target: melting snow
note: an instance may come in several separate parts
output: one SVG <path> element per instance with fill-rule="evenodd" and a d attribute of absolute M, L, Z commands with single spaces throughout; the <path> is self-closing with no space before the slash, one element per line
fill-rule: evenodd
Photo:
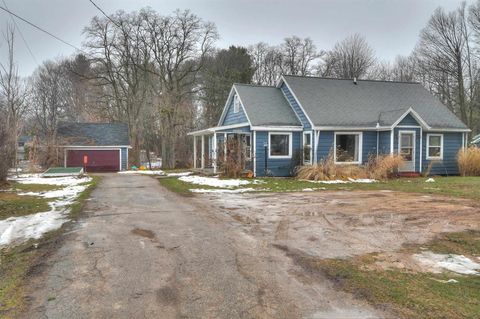
<path fill-rule="evenodd" d="M 316 183 L 331 184 L 338 184 L 357 183 L 373 183 L 377 181 L 373 179 L 356 179 L 348 178 L 348 180 L 347 181 L 343 180 L 317 180 L 319 181 L 311 180 L 307 180 L 310 182 Z"/>
<path fill-rule="evenodd" d="M 121 171 L 117 173 L 122 174 L 132 174 L 149 175 L 165 175 L 165 173 L 161 170 L 134 170 L 136 171 L 131 170 L 129 171 Z"/>
<path fill-rule="evenodd" d="M 200 185 L 205 185 L 213 187 L 219 187 L 230 188 L 245 185 L 252 183 L 252 181 L 236 179 L 220 179 L 213 177 L 191 176 L 181 176 L 179 180 L 190 183 Z M 257 183 L 254 180 L 253 183 Z"/>
<path fill-rule="evenodd" d="M 19 193 L 19 195 L 23 195 L 38 196 L 46 198 L 57 198 L 57 200 L 49 203 L 50 207 L 49 211 L 18 217 L 11 217 L 4 220 L 0 220 L 0 246 L 8 245 L 14 242 L 21 242 L 30 239 L 38 239 L 45 233 L 60 228 L 64 222 L 68 221 L 67 215 L 69 211 L 68 206 L 72 204 L 80 193 L 86 189 L 87 185 L 77 185 L 82 183 L 89 182 L 92 178 L 84 178 L 80 179 L 72 177 L 50 178 L 41 178 L 37 175 L 24 175 L 19 178 L 14 180 L 21 183 L 30 184 L 44 184 L 66 186 L 62 189 L 43 192 L 35 192 Z"/>
<path fill-rule="evenodd" d="M 435 182 L 436 181 L 432 178 L 429 178 L 424 182 L 429 183 Z"/>
<path fill-rule="evenodd" d="M 414 254 L 413 257 L 419 262 L 425 266 L 429 267 L 432 272 L 440 272 L 443 270 L 447 270 L 458 273 L 462 274 L 473 275 L 480 275 L 480 264 L 462 255 L 448 254 L 436 254 L 432 252 L 427 251 L 419 254 Z"/>
<path fill-rule="evenodd" d="M 177 173 L 167 173 L 167 176 L 174 177 L 187 176 L 193 174 L 193 172 L 179 172 Z"/>
<path fill-rule="evenodd" d="M 240 188 L 238 189 L 190 189 L 191 192 L 198 193 L 241 193 L 253 191 L 255 190 L 252 188 Z"/>

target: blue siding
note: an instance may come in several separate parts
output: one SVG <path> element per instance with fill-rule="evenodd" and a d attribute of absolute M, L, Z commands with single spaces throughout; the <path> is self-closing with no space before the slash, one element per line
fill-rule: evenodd
<path fill-rule="evenodd" d="M 398 128 L 398 127 L 394 129 L 394 154 L 398 154 L 399 134 L 400 131 L 415 131 L 415 171 L 420 173 L 420 128 Z"/>
<path fill-rule="evenodd" d="M 227 112 L 223 121 L 224 122 L 220 124 L 223 125 L 230 125 L 235 124 L 246 123 L 248 126 L 248 120 L 243 107 L 241 104 L 239 111 L 240 112 L 234 113 L 234 105 L 233 107 L 234 102 L 234 98 L 232 97 L 230 102 L 228 106 Z"/>
<path fill-rule="evenodd" d="M 126 170 L 128 169 L 128 165 L 127 148 L 125 147 L 123 148 L 121 148 L 121 160 L 122 158 L 121 165 L 121 170 Z"/>
<path fill-rule="evenodd" d="M 427 169 L 430 162 L 433 162 L 431 171 L 430 172 L 431 175 L 459 175 L 458 165 L 456 157 L 458 152 L 462 147 L 462 133 L 454 132 L 444 133 L 440 132 L 437 134 L 443 134 L 443 160 L 436 160 L 432 161 L 426 159 L 426 139 L 428 132 L 424 132 L 423 139 L 423 151 L 422 155 L 423 161 L 423 170 L 425 173 Z"/>
<path fill-rule="evenodd" d="M 380 131 L 379 134 L 379 154 L 390 154 L 391 149 L 390 145 L 391 139 L 391 131 Z"/>
<path fill-rule="evenodd" d="M 292 158 L 284 159 L 272 159 L 268 158 L 268 154 L 265 154 L 265 148 L 264 146 L 265 142 L 268 146 L 268 132 L 264 131 L 256 131 L 256 148 L 255 152 L 256 160 L 256 176 L 265 176 L 265 156 L 267 156 L 267 169 L 271 172 L 273 176 L 280 176 L 284 177 L 292 175 L 292 170 L 294 165 L 293 161 L 297 153 L 301 151 L 301 136 L 302 132 L 292 132 Z"/>
<path fill-rule="evenodd" d="M 363 163 L 366 163 L 371 156 L 377 156 L 377 131 L 364 131 L 363 133 L 363 137 L 362 144 L 363 142 L 362 159 Z"/>
<path fill-rule="evenodd" d="M 332 131 L 320 131 L 319 141 L 317 150 L 317 154 L 318 162 L 322 161 L 321 160 L 326 158 L 331 151 L 333 151 L 333 146 L 334 132 Z"/>
<path fill-rule="evenodd" d="M 301 122 L 304 128 L 304 129 L 308 130 L 312 128 L 305 114 L 302 110 L 285 83 L 281 84 L 281 89 L 287 99 L 287 100 Z"/>
<path fill-rule="evenodd" d="M 411 114 L 409 114 L 397 125 L 404 126 L 418 126 L 420 125 Z"/>

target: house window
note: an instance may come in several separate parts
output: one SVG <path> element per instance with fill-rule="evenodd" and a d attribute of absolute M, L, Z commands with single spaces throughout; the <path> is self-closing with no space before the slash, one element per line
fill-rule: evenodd
<path fill-rule="evenodd" d="M 239 96 L 235 94 L 234 97 L 234 113 L 238 113 L 240 109 L 240 102 L 238 97 Z"/>
<path fill-rule="evenodd" d="M 269 133 L 269 158 L 291 158 L 292 148 L 292 137 L 291 133 Z"/>
<path fill-rule="evenodd" d="M 427 159 L 442 159 L 443 157 L 443 135 L 441 134 L 427 134 Z"/>
<path fill-rule="evenodd" d="M 243 135 L 243 142 L 242 144 L 244 148 L 244 152 L 246 160 L 250 160 L 251 158 L 251 136 L 249 135 Z"/>
<path fill-rule="evenodd" d="M 304 132 L 303 135 L 303 163 L 306 164 L 311 164 L 312 152 L 312 133 L 310 132 Z"/>
<path fill-rule="evenodd" d="M 334 145 L 335 149 L 335 163 L 348 163 L 357 164 L 361 163 L 361 133 L 335 133 Z"/>

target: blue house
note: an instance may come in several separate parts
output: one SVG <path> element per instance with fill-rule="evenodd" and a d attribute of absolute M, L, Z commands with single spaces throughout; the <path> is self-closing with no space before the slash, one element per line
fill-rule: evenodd
<path fill-rule="evenodd" d="M 477 135 L 472 138 L 471 144 L 476 146 L 479 147 L 480 147 L 480 134 Z"/>
<path fill-rule="evenodd" d="M 210 168 L 217 172 L 219 162 L 227 153 L 225 140 L 234 139 L 239 141 L 245 155 L 244 168 L 252 170 L 255 176 L 290 176 L 295 166 L 315 164 L 332 153 L 336 164 L 365 164 L 369 157 L 384 154 L 401 154 L 405 160 L 405 165 L 399 169 L 403 172 L 421 173 L 430 165 L 432 174 L 452 175 L 458 173 L 456 153 L 467 144 L 469 129 L 444 105 L 418 83 L 364 80 L 353 80 L 283 75 L 275 86 L 262 86 L 234 84 L 227 99 L 223 112 L 216 127 L 190 133 L 194 138 L 194 168 Z"/>

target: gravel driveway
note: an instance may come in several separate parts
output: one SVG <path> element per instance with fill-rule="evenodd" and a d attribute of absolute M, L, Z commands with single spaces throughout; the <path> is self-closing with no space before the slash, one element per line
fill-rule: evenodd
<path fill-rule="evenodd" d="M 163 189 L 152 177 L 115 174 L 105 174 L 85 208 L 85 216 L 66 237 L 61 248 L 45 261 L 45 269 L 31 281 L 30 309 L 25 317 L 32 318 L 375 318 L 383 316 L 349 295 L 336 291 L 329 282 L 316 275 L 306 273 L 268 240 L 247 235 L 237 221 L 215 205 L 210 205 L 209 197 L 184 198 Z"/>

